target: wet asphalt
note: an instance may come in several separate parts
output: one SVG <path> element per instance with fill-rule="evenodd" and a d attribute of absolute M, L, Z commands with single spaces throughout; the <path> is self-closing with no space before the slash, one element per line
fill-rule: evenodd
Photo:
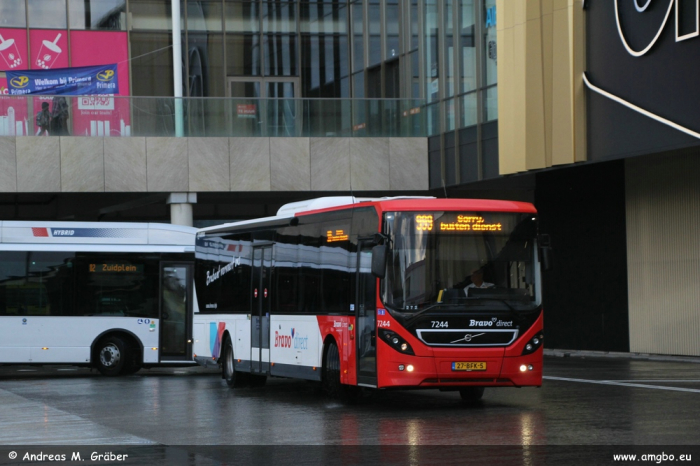
<path fill-rule="evenodd" d="M 260 452 L 289 458 L 278 446 L 326 446 L 305 448 L 304 452 L 327 459 L 345 455 L 349 446 L 401 446 L 398 464 L 425 463 L 426 457 L 439 458 L 442 451 L 464 456 L 466 447 L 479 458 L 514 454 L 516 464 L 555 464 L 538 456 L 529 463 L 526 453 L 531 446 L 533 454 L 568 455 L 581 449 L 574 457 L 583 464 L 604 464 L 615 446 L 655 446 L 661 451 L 700 445 L 700 363 L 619 358 L 546 357 L 543 388 L 487 388 L 482 402 L 470 405 L 462 402 L 457 392 L 411 390 L 366 392 L 356 405 L 345 405 L 324 397 L 315 383 L 273 378 L 262 388 L 229 389 L 216 371 L 194 368 L 143 370 L 131 377 L 107 378 L 87 369 L 64 366 L 0 366 L 0 445 L 25 447 L 82 445 L 162 448 L 166 446 L 271 446 Z M 202 462 L 197 455 L 186 456 L 186 464 L 231 464 L 229 460 L 218 458 L 211 447 Z M 238 450 L 238 457 L 261 457 L 247 447 Z M 425 454 L 412 462 L 408 446 L 417 448 Z M 0 448 L 0 464 L 19 464 L 7 460 L 4 448 Z M 160 464 L 177 464 L 159 453 Z M 366 464 L 365 459 L 354 462 L 348 456 L 343 464 Z M 338 453 L 330 453 L 327 447 L 341 447 Z M 595 445 L 612 447 L 595 450 Z M 430 450 L 430 446 L 451 447 Z M 454 456 L 443 464 L 453 464 Z M 700 463 L 700 450 L 694 459 Z"/>

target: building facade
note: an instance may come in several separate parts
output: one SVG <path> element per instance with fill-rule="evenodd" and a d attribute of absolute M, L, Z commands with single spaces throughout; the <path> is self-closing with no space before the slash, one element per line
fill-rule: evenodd
<path fill-rule="evenodd" d="M 501 51 L 499 117 L 500 173 L 511 183 L 520 178 L 529 179 L 545 232 L 551 233 L 555 265 L 545 281 L 549 347 L 608 351 L 699 356 L 700 348 L 695 336 L 700 328 L 700 313 L 697 305 L 700 258 L 697 236 L 700 213 L 700 183 L 697 178 L 700 125 L 696 116 L 697 88 L 693 83 L 700 45 L 699 2 L 668 1 L 652 2 L 614 2 L 599 0 L 559 2 L 502 0 L 498 3 L 500 22 L 498 38 Z"/>

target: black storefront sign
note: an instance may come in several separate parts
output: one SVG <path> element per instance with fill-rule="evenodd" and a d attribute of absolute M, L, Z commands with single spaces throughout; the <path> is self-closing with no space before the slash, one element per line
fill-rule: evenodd
<path fill-rule="evenodd" d="M 691 148 L 700 146 L 700 29 L 697 0 L 586 0 L 585 4 L 587 37 L 586 89 L 588 125 L 588 160 L 603 160 Z"/>

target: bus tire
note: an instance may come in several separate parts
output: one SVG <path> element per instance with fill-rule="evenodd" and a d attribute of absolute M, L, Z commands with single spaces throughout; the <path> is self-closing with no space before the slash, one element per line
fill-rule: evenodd
<path fill-rule="evenodd" d="M 226 382 L 229 387 L 234 388 L 245 386 L 246 378 L 243 373 L 235 370 L 235 363 L 233 349 L 231 340 L 227 337 L 224 344 L 221 359 L 222 373 L 222 377 Z"/>
<path fill-rule="evenodd" d="M 340 380 L 340 360 L 338 347 L 335 342 L 330 342 L 327 348 L 323 373 L 322 385 L 324 393 L 329 397 L 348 404 L 353 403 L 358 399 L 358 392 L 357 387 L 344 385 Z"/>
<path fill-rule="evenodd" d="M 100 373 L 106 376 L 117 376 L 121 374 L 125 367 L 127 367 L 128 355 L 129 350 L 127 344 L 120 338 L 116 336 L 109 336 L 99 341 L 95 351 L 95 365 Z"/>
<path fill-rule="evenodd" d="M 139 371 L 142 367 L 142 351 L 137 350 L 134 345 L 129 345 L 129 342 L 126 343 L 129 349 L 128 358 L 121 372 L 121 375 L 132 375 Z"/>
<path fill-rule="evenodd" d="M 478 387 L 472 386 L 470 387 L 466 387 L 459 390 L 460 395 L 463 401 L 470 403 L 478 402 L 482 398 L 484 391 L 484 387 Z"/>

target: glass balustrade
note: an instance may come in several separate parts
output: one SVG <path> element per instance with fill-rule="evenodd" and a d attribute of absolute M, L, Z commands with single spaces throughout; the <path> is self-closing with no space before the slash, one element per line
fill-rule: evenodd
<path fill-rule="evenodd" d="M 53 109 L 62 107 L 54 96 L 5 96 L 0 96 L 0 136 L 34 136 L 38 134 L 104 137 L 144 136 L 153 137 L 183 136 L 192 137 L 427 137 L 425 101 L 413 99 L 333 99 L 181 98 L 181 105 L 176 105 L 176 99 L 171 97 L 135 97 L 79 96 L 64 97 L 63 118 L 53 118 L 50 125 L 42 132 L 38 122 L 43 102 L 48 104 L 48 113 L 55 116 L 62 113 Z M 182 134 L 176 134 L 176 121 L 182 121 Z"/>

